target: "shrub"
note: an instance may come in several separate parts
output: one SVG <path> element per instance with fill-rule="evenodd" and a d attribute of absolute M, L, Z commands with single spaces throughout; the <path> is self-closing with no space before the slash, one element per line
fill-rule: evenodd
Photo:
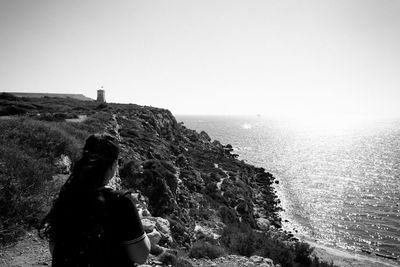
<path fill-rule="evenodd" d="M 88 118 L 81 123 L 82 124 L 93 129 L 96 132 L 103 130 L 107 122 L 108 122 L 112 119 L 112 115 L 108 112 L 97 112 L 88 117 Z"/>
<path fill-rule="evenodd" d="M 44 113 L 37 117 L 38 120 L 49 121 L 55 121 L 53 122 L 64 121 L 67 117 L 68 116 L 64 113 Z"/>
<path fill-rule="evenodd" d="M 0 94 L 0 99 L 2 99 L 12 101 L 17 101 L 18 99 L 19 98 L 11 94 L 3 92 L 3 93 Z"/>
<path fill-rule="evenodd" d="M 119 170 L 119 174 L 122 179 L 128 184 L 126 184 L 129 188 L 135 186 L 134 181 L 132 181 L 134 177 L 141 168 L 140 163 L 134 160 L 130 160 L 122 165 Z"/>
<path fill-rule="evenodd" d="M 191 235 L 188 230 L 185 226 L 181 221 L 178 221 L 178 218 L 171 218 L 169 217 L 167 218 L 170 223 L 170 227 L 173 240 L 176 241 L 177 244 L 190 244 L 191 242 Z"/>
<path fill-rule="evenodd" d="M 188 261 L 184 259 L 180 258 L 178 258 L 176 264 L 172 266 L 177 267 L 193 267 L 193 265 Z"/>
<path fill-rule="evenodd" d="M 155 176 L 161 177 L 165 180 L 171 192 L 175 194 L 178 186 L 178 182 L 176 177 L 175 176 L 176 171 L 175 169 L 169 162 L 161 160 L 147 160 L 147 161 L 143 163 L 143 169 L 145 170 L 149 170 L 154 173 Z"/>
<path fill-rule="evenodd" d="M 12 106 L 1 107 L 0 112 L 0 116 L 6 116 L 17 115 L 21 115 L 26 113 L 26 110 L 20 107 L 14 105 L 10 105 Z"/>
<path fill-rule="evenodd" d="M 247 226 L 243 226 L 239 228 L 231 226 L 227 226 L 224 230 L 221 237 L 221 241 L 223 244 L 230 252 L 245 256 L 250 256 L 255 255 L 270 258 L 275 262 L 280 263 L 283 267 L 304 266 L 310 266 L 315 267 L 324 266 L 333 266 L 333 264 L 329 265 L 328 263 L 321 261 L 315 257 L 312 260 L 311 255 L 313 249 L 308 244 L 301 242 L 296 242 L 288 241 L 286 236 L 280 233 L 267 232 L 267 233 L 254 230 Z"/>
<path fill-rule="evenodd" d="M 262 248 L 262 238 L 259 234 L 255 232 L 249 227 L 244 225 L 240 228 L 231 226 L 232 227 L 226 227 L 223 232 L 221 238 L 221 242 L 232 252 L 241 255 L 249 257 L 253 255 L 255 251 L 256 251 Z"/>
<path fill-rule="evenodd" d="M 0 178 L 0 243 L 3 244 L 13 242 L 23 234 L 25 228 L 33 227 L 38 225 L 40 219 L 44 214 L 50 202 L 51 196 L 54 191 L 51 181 L 53 170 L 52 166 L 44 159 L 36 159 L 28 155 L 14 146 L 8 145 L 7 147 L 2 145 L 0 148 L 0 163 L 1 165 Z"/>
<path fill-rule="evenodd" d="M 190 250 L 189 255 L 189 257 L 194 258 L 204 258 L 206 257 L 210 259 L 214 259 L 223 256 L 225 253 L 224 249 L 216 245 L 214 245 L 204 241 L 199 241 L 195 242 Z"/>
<path fill-rule="evenodd" d="M 173 254 L 168 252 L 165 252 L 159 256 L 158 259 L 160 261 L 165 265 L 170 266 L 176 266 L 177 262 L 177 256 Z"/>
<path fill-rule="evenodd" d="M 314 256 L 314 257 L 310 266 L 313 267 L 334 267 L 336 266 L 332 263 L 334 262 L 329 263 L 322 261 L 320 261 L 318 257 Z"/>
<path fill-rule="evenodd" d="M 102 110 L 107 108 L 108 107 L 107 103 L 103 103 L 99 104 L 96 108 L 98 110 Z"/>
<path fill-rule="evenodd" d="M 310 256 L 314 249 L 307 243 L 301 242 L 296 242 L 295 245 L 295 255 L 296 253 L 295 261 L 301 265 L 302 266 L 310 266 L 312 262 Z"/>
<path fill-rule="evenodd" d="M 19 118 L 0 121 L 0 243 L 5 244 L 15 241 L 24 231 L 24 229 L 37 226 L 40 220 L 48 209 L 53 195 L 58 189 L 52 180 L 52 176 L 56 173 L 55 162 L 62 155 L 67 155 L 74 161 L 79 157 L 83 143 L 88 135 L 87 126 L 80 126 L 75 129 L 74 124 L 39 121 L 27 118 Z"/>
<path fill-rule="evenodd" d="M 234 225 L 236 226 L 238 222 L 238 219 L 235 210 L 226 206 L 222 206 L 220 210 L 219 209 L 219 214 L 221 218 L 223 223 L 227 225 Z"/>
<path fill-rule="evenodd" d="M 47 158 L 52 161 L 63 154 L 67 155 L 74 160 L 79 156 L 80 152 L 81 143 L 75 138 L 61 129 L 57 128 L 57 124 L 29 119 L 23 119 L 19 119 L 3 121 L 0 124 L 0 142 L 7 143 L 11 142 L 17 144 L 22 150 L 31 155 L 34 155 L 38 158 Z"/>
<path fill-rule="evenodd" d="M 216 183 L 214 182 L 209 182 L 205 187 L 203 191 L 203 193 L 207 195 L 211 198 L 218 203 L 228 204 L 226 200 L 222 195 L 220 190 L 217 187 Z"/>

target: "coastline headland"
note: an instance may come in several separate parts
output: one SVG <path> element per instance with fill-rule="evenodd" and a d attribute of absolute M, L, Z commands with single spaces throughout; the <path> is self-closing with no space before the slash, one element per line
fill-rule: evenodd
<path fill-rule="evenodd" d="M 312 249 L 308 244 L 300 241 L 291 233 L 282 230 L 279 201 L 273 185 L 275 178 L 263 168 L 253 166 L 239 159 L 229 144 L 224 145 L 210 138 L 207 133 L 194 131 L 177 122 L 171 112 L 164 109 L 128 104 L 100 103 L 73 99 L 47 98 L 16 98 L 3 93 L 0 97 L 0 115 L 9 119 L 0 121 L 3 130 L 0 136 L 1 149 L 0 163 L 11 165 L 3 175 L 21 178 L 21 185 L 15 188 L 3 187 L 3 190 L 24 190 L 24 174 L 17 172 L 23 158 L 26 168 L 32 168 L 35 190 L 20 192 L 20 199 L 14 198 L 16 208 L 28 198 L 39 204 L 26 211 L 37 216 L 17 225 L 25 229 L 35 227 L 40 217 L 46 212 L 62 181 L 70 171 L 70 163 L 78 157 L 83 142 L 89 134 L 100 131 L 106 131 L 118 137 L 122 148 L 119 173 L 114 186 L 131 190 L 137 198 L 141 214 L 154 236 L 152 253 L 154 257 L 160 257 L 171 251 L 181 251 L 189 265 L 200 266 L 190 259 L 206 257 L 210 259 L 229 254 L 239 254 L 248 257 L 254 255 L 272 259 L 269 266 L 298 266 L 333 266 L 311 255 Z M 20 214 L 10 213 L 19 218 L 11 218 L 9 227 L 3 226 L 2 243 L 15 242 L 23 231 L 13 232 L 12 221 L 18 222 L 26 218 L 26 214 Z M 86 116 L 84 120 L 69 120 Z M 40 174 L 33 173 L 40 170 Z"/>

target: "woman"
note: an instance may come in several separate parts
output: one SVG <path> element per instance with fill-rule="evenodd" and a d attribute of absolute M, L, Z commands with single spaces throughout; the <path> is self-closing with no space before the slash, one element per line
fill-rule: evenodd
<path fill-rule="evenodd" d="M 150 250 L 150 243 L 144 231 L 136 208 L 130 193 L 113 190 L 106 187 L 107 183 L 115 174 L 118 164 L 119 146 L 117 140 L 108 134 L 93 134 L 86 141 L 81 158 L 74 165 L 72 174 L 61 189 L 60 193 L 51 210 L 43 222 L 42 233 L 50 239 L 50 249 L 52 256 L 52 266 L 56 267 L 61 266 L 132 266 L 134 262 L 139 263 L 145 263 Z"/>

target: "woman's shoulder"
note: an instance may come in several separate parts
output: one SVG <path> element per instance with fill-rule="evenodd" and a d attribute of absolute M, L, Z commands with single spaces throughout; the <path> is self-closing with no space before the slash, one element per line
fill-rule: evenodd
<path fill-rule="evenodd" d="M 121 199 L 127 198 L 131 198 L 131 196 L 132 192 L 128 190 L 116 190 L 109 188 L 104 188 L 106 189 L 102 190 L 102 194 L 108 199 L 116 200 Z"/>
<path fill-rule="evenodd" d="M 137 200 L 132 196 L 132 192 L 128 190 L 114 190 L 110 189 L 104 192 L 105 201 L 107 208 L 111 213 L 112 214 L 117 215 L 124 214 L 132 212 L 137 212 L 136 203 L 137 205 Z"/>
<path fill-rule="evenodd" d="M 117 190 L 109 189 L 109 188 L 103 191 L 103 195 L 105 199 L 105 202 L 108 203 L 113 206 L 113 205 L 122 206 L 134 206 L 136 201 L 135 200 L 132 195 L 132 192 L 128 190 Z"/>

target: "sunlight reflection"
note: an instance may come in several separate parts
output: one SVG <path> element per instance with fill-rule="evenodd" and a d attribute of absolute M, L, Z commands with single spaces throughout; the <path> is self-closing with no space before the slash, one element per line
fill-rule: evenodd
<path fill-rule="evenodd" d="M 376 118 L 360 117 L 341 115 L 316 115 L 312 116 L 303 116 L 288 118 L 286 120 L 288 124 L 290 124 L 291 128 L 317 134 L 322 133 L 327 134 L 331 133 L 334 134 L 355 129 L 360 129 L 360 127 L 364 127 L 376 121 Z"/>

